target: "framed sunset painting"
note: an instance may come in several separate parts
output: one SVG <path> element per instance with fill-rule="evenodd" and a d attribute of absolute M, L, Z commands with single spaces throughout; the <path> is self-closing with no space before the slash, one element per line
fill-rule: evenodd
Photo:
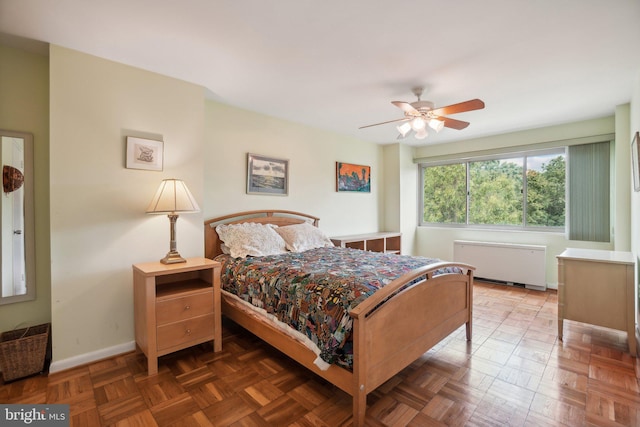
<path fill-rule="evenodd" d="M 336 162 L 336 191 L 341 192 L 358 192 L 369 193 L 371 190 L 371 170 L 370 166 L 360 165 L 340 162 Z"/>

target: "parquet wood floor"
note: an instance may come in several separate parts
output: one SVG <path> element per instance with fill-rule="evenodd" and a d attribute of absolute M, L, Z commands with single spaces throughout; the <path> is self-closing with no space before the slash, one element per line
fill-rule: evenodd
<path fill-rule="evenodd" d="M 626 337 L 624 333 L 572 322 L 565 322 L 564 343 L 557 340 L 557 294 L 553 291 L 541 292 L 477 282 L 474 289 L 474 319 L 473 342 L 466 342 L 464 326 L 371 394 L 368 400 L 367 425 L 377 426 L 640 426 L 640 403 L 639 362 L 626 351 Z M 234 324 L 227 321 L 224 325 L 223 351 L 214 355 L 208 343 L 160 358 L 158 376 L 146 376 L 144 356 L 129 353 L 60 373 L 32 377 L 0 386 L 0 403 L 70 403 L 71 426 L 266 426 L 330 427 L 351 425 L 351 399 L 347 394 L 328 384 Z"/>

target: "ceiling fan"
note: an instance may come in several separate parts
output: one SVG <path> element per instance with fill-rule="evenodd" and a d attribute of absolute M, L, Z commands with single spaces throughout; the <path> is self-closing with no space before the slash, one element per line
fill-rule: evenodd
<path fill-rule="evenodd" d="M 391 103 L 401 109 L 404 113 L 404 117 L 399 119 L 363 126 L 358 129 L 361 129 L 384 124 L 399 122 L 405 122 L 396 127 L 400 133 L 397 139 L 403 139 L 413 131 L 416 139 L 423 139 L 428 135 L 426 129 L 428 125 L 438 133 L 444 127 L 460 130 L 465 128 L 470 124 L 467 122 L 443 116 L 446 115 L 460 113 L 484 108 L 485 104 L 479 99 L 475 99 L 443 107 L 434 108 L 434 103 L 429 101 L 422 101 L 420 98 L 423 91 L 423 87 L 416 87 L 411 90 L 419 100 L 411 103 L 400 101 L 393 101 Z"/>

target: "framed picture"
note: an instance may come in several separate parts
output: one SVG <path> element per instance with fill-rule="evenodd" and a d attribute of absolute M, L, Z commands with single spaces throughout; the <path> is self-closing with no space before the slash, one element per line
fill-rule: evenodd
<path fill-rule="evenodd" d="M 159 141 L 127 136 L 127 141 L 126 168 L 133 169 L 138 169 L 159 171 L 163 171 L 163 142 Z"/>
<path fill-rule="evenodd" d="M 370 166 L 359 165 L 350 163 L 336 162 L 336 191 L 341 192 L 362 192 L 369 193 L 371 190 L 371 185 Z"/>
<path fill-rule="evenodd" d="M 247 159 L 247 194 L 280 195 L 288 195 L 288 182 L 289 160 L 278 159 L 249 153 Z"/>
<path fill-rule="evenodd" d="M 632 150 L 632 165 L 633 173 L 634 191 L 640 191 L 640 160 L 638 150 L 638 145 L 640 142 L 640 132 L 636 132 L 632 141 L 631 152 Z"/>

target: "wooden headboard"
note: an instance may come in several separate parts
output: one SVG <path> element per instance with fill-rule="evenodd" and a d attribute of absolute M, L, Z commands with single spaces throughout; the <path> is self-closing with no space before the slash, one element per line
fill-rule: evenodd
<path fill-rule="evenodd" d="M 254 211 L 248 211 L 231 214 L 207 220 L 204 222 L 205 242 L 205 257 L 212 259 L 216 256 L 222 253 L 221 247 L 221 241 L 215 229 L 216 225 L 251 222 L 265 224 L 273 224 L 279 226 L 283 226 L 303 223 L 307 222 L 317 227 L 319 222 L 319 218 L 311 215 L 293 211 L 283 210 L 256 210 Z"/>

